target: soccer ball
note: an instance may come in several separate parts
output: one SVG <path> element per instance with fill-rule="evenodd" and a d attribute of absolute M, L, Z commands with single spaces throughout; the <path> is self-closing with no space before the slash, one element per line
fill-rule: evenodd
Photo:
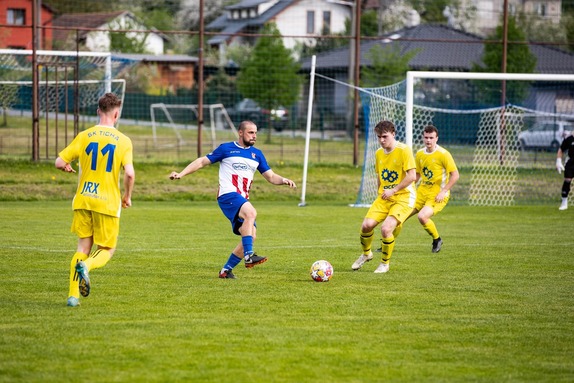
<path fill-rule="evenodd" d="M 319 260 L 314 262 L 310 269 L 310 274 L 312 279 L 317 282 L 328 282 L 331 278 L 333 274 L 333 268 L 331 264 L 325 260 Z"/>

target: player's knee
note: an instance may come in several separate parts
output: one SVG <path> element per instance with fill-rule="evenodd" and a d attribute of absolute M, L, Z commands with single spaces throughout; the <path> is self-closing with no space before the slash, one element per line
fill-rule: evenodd
<path fill-rule="evenodd" d="M 246 221 L 255 221 L 257 214 L 256 210 L 253 208 L 249 209 L 246 209 L 243 213 L 243 219 Z"/>
<path fill-rule="evenodd" d="M 369 222 L 363 222 L 362 226 L 361 224 L 361 228 L 360 232 L 363 234 L 366 234 L 371 233 L 374 229 L 375 226 L 373 225 Z"/>
<path fill-rule="evenodd" d="M 381 229 L 381 234 L 383 238 L 388 238 L 392 236 L 395 228 L 393 228 L 386 226 L 382 226 Z"/>

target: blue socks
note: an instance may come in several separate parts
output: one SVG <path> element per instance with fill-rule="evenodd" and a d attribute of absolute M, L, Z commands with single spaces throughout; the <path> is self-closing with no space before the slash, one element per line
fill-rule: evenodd
<path fill-rule="evenodd" d="M 244 257 L 250 257 L 253 253 L 253 236 L 242 236 L 242 243 L 244 250 Z M 233 253 L 231 253 L 227 262 L 224 266 L 224 269 L 231 270 L 235 267 L 241 262 L 242 258 L 238 257 Z"/>
<path fill-rule="evenodd" d="M 253 237 L 251 236 L 243 236 L 242 239 L 242 243 L 244 251 L 244 257 L 248 257 L 252 255 L 254 253 L 253 248 Z"/>
<path fill-rule="evenodd" d="M 240 263 L 242 259 L 234 254 L 232 252 L 227 262 L 224 266 L 224 269 L 229 270 L 231 270 Z"/>

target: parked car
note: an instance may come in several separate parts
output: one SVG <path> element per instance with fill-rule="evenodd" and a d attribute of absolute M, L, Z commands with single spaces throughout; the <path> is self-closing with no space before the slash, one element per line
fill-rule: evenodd
<path fill-rule="evenodd" d="M 519 143 L 522 149 L 530 149 L 557 150 L 563 139 L 572 133 L 574 129 L 574 125 L 572 122 L 564 121 L 536 121 L 530 128 L 519 133 L 518 136 Z"/>
<path fill-rule="evenodd" d="M 236 104 L 234 108 L 229 108 L 227 112 L 234 124 L 238 125 L 241 121 L 246 120 L 252 121 L 261 129 L 267 129 L 270 121 L 275 130 L 280 131 L 288 127 L 288 112 L 286 108 L 282 107 L 271 110 L 261 108 L 253 99 L 245 98 Z"/>

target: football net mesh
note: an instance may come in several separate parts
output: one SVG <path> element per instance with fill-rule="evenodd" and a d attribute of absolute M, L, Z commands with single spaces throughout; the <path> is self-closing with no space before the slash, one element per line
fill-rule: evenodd
<path fill-rule="evenodd" d="M 119 73 L 137 61 L 114 57 L 110 53 L 102 52 L 39 51 L 37 53 L 37 60 L 39 79 L 39 90 L 38 99 L 40 110 L 53 112 L 74 111 L 71 107 L 77 98 L 80 108 L 87 108 L 97 104 L 97 99 L 107 91 L 114 92 L 123 99 L 125 92 L 125 80 L 114 80 Z M 0 49 L 0 105 L 5 111 L 9 109 L 32 110 L 32 82 L 33 64 L 32 51 L 26 50 Z M 74 82 L 78 82 L 78 94 L 76 95 L 74 88 Z M 94 114 L 91 108 L 89 114 Z"/>
<path fill-rule="evenodd" d="M 176 137 L 178 146 L 186 143 L 182 131 L 186 130 L 197 129 L 197 121 L 199 118 L 199 105 L 195 104 L 178 104 L 154 103 L 150 105 L 150 112 L 154 147 L 158 147 L 173 146 L 170 139 L 170 143 L 162 143 L 158 137 L 157 131 L 163 128 L 171 129 Z M 203 106 L 203 118 L 206 129 L 207 128 L 212 148 L 213 150 L 221 143 L 238 137 L 237 129 L 230 118 L 223 104 L 207 104 Z"/>
<path fill-rule="evenodd" d="M 568 83 L 552 89 L 549 85 L 537 83 L 539 89 L 530 89 L 522 94 L 521 99 L 527 106 L 510 104 L 503 107 L 476 107 L 488 105 L 488 91 L 500 99 L 500 84 L 495 84 L 491 81 L 470 81 L 455 83 L 451 80 L 434 80 L 420 81 L 415 88 L 415 103 L 412 113 L 412 138 L 413 152 L 423 147 L 422 133 L 425 126 L 431 124 L 439 128 L 439 144 L 444 146 L 452 153 L 461 173 L 466 174 L 470 171 L 470 177 L 462 177 L 455 186 L 451 200 L 481 206 L 501 206 L 550 202 L 559 203 L 562 178 L 555 169 L 557 142 L 572 131 L 561 132 L 557 129 L 565 122 L 574 121 L 574 83 Z M 397 128 L 396 138 L 400 141 L 406 141 L 406 124 L 405 81 L 385 87 L 360 89 L 362 105 L 365 118 L 365 147 L 362 178 L 355 206 L 369 206 L 377 196 L 377 177 L 374 171 L 375 152 L 380 146 L 373 129 L 380 120 L 391 120 Z M 522 135 L 549 121 L 554 128 L 545 139 L 540 138 L 538 143 L 529 148 L 521 145 Z M 509 83 L 509 95 L 518 91 Z M 572 203 L 574 193 L 570 193 L 570 203 Z M 550 97 L 550 102 L 543 96 Z M 550 112 L 541 109 L 555 110 Z"/>
<path fill-rule="evenodd" d="M 109 91 L 115 93 L 123 102 L 125 94 L 126 82 L 122 79 L 117 79 L 113 80 L 81 80 L 77 81 L 77 95 L 74 81 L 63 82 L 61 81 L 44 81 L 39 83 L 38 92 L 38 104 L 41 112 L 74 112 L 74 101 L 77 96 L 79 108 L 86 109 L 93 106 L 97 107 L 99 98 Z M 32 88 L 33 86 L 31 81 L 0 81 L 0 107 L 6 110 L 10 109 L 26 111 L 32 111 Z M 93 114 L 93 107 L 89 112 Z"/>

